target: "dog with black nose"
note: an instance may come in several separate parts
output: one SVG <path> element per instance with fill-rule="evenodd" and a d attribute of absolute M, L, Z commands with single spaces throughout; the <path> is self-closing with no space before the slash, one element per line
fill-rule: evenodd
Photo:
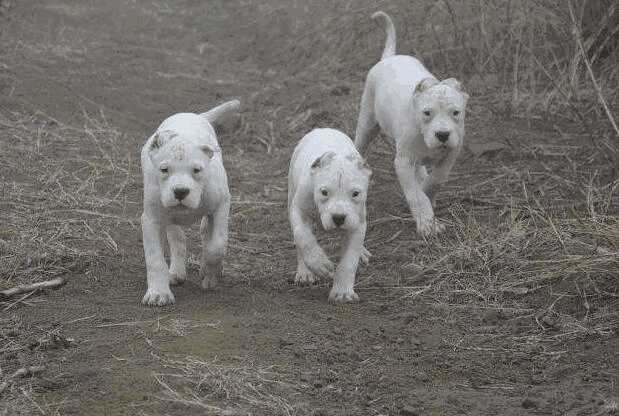
<path fill-rule="evenodd" d="M 202 255 L 200 269 L 201 284 L 204 289 L 213 288 L 221 278 L 223 267 L 223 259 L 227 248 L 230 199 L 227 177 L 214 126 L 222 124 L 238 111 L 240 104 L 238 100 L 232 100 L 201 114 L 181 113 L 168 117 L 142 147 L 141 157 L 144 185 L 142 224 L 144 253 L 147 272 L 147 290 L 141 302 L 147 305 L 158 306 L 174 303 L 175 299 L 169 285 L 182 284 L 186 278 L 186 238 L 182 227 L 201 221 L 200 229 L 202 244 Z M 164 245 L 166 238 L 169 246 L 170 262 L 169 268 L 164 257 Z"/>
<path fill-rule="evenodd" d="M 291 158 L 288 180 L 288 208 L 290 221 L 297 253 L 297 270 L 294 280 L 297 284 L 304 285 L 313 284 L 322 278 L 333 277 L 333 285 L 329 295 L 330 302 L 351 302 L 359 300 L 354 290 L 355 277 L 360 259 L 367 264 L 370 254 L 363 246 L 367 227 L 366 218 L 366 200 L 371 172 L 348 136 L 338 130 L 324 128 L 313 130 L 302 138 L 296 147 Z M 316 222 L 325 230 L 343 234 L 346 240 L 340 261 L 336 267 L 319 245 L 312 228 Z"/>
<path fill-rule="evenodd" d="M 396 54 L 396 39 L 395 28 L 390 17 L 381 11 L 371 16 L 385 23 L 387 38 L 381 60 L 369 70 L 363 92 L 356 131 L 355 146 L 365 156 L 369 144 L 379 131 L 393 138 L 396 146 L 395 167 L 396 173 L 417 227 L 417 232 L 424 236 L 442 231 L 445 225 L 436 220 L 432 206 L 436 193 L 447 179 L 463 146 L 465 110 L 469 96 L 463 91 L 460 82 L 453 78 L 438 81 L 415 57 Z"/>

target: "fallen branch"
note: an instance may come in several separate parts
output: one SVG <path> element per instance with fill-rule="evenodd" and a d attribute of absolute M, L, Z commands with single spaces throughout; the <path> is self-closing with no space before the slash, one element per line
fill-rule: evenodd
<path fill-rule="evenodd" d="M 28 376 L 32 376 L 43 371 L 46 368 L 43 366 L 31 366 L 27 367 L 24 367 L 17 370 L 10 376 L 4 381 L 0 385 L 0 395 L 5 390 L 14 379 Z"/>
<path fill-rule="evenodd" d="M 5 299 L 19 294 L 36 290 L 40 289 L 57 288 L 65 283 L 65 278 L 59 277 L 52 280 L 23 285 L 17 286 L 6 290 L 0 291 L 0 299 Z"/>

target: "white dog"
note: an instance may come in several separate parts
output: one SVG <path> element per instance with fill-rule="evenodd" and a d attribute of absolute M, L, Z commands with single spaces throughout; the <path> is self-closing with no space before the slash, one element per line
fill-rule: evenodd
<path fill-rule="evenodd" d="M 432 204 L 440 185 L 445 182 L 463 145 L 465 109 L 468 97 L 454 77 L 439 82 L 416 58 L 404 55 L 396 55 L 396 38 L 394 25 L 388 15 L 377 11 L 371 18 L 381 18 L 386 26 L 387 37 L 382 58 L 368 73 L 362 98 L 354 145 L 364 155 L 369 143 L 380 131 L 394 138 L 396 147 L 395 170 L 409 206 L 417 225 L 417 232 L 425 236 L 443 230 L 444 225 L 435 220 Z M 426 165 L 431 168 L 430 174 L 426 169 Z"/>
<path fill-rule="evenodd" d="M 312 284 L 322 277 L 333 276 L 333 286 L 330 292 L 329 299 L 334 302 L 347 302 L 359 300 L 353 288 L 359 259 L 367 263 L 370 254 L 364 247 L 366 228 L 366 198 L 371 173 L 349 137 L 335 129 L 315 129 L 303 137 L 296 147 L 292 156 L 289 172 L 288 202 L 289 216 L 297 252 L 297 270 L 294 282 L 301 284 Z M 312 229 L 312 222 L 317 222 L 316 212 L 323 228 L 328 231 L 335 230 L 345 233 L 347 238 L 340 261 L 336 268 L 318 244 Z"/>
<path fill-rule="evenodd" d="M 167 118 L 147 141 L 141 152 L 141 161 L 144 179 L 144 210 L 142 216 L 142 226 L 148 288 L 142 302 L 148 305 L 164 305 L 174 303 L 174 297 L 169 286 L 183 283 L 186 277 L 186 240 L 182 227 L 201 220 L 202 252 L 200 275 L 203 289 L 213 288 L 222 275 L 222 261 L 227 248 L 230 195 L 221 153 L 213 125 L 232 113 L 237 113 L 240 104 L 236 99 L 223 104 L 203 114 L 180 113 Z M 170 250 L 170 265 L 169 270 L 164 257 L 164 242 L 166 234 Z"/>

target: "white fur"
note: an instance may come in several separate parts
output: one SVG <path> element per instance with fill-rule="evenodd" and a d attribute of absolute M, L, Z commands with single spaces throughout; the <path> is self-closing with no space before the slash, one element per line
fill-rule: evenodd
<path fill-rule="evenodd" d="M 310 284 L 322 277 L 333 276 L 333 285 L 329 297 L 331 301 L 338 302 L 357 301 L 358 297 L 353 288 L 359 259 L 367 263 L 370 255 L 364 246 L 366 227 L 366 198 L 371 172 L 365 165 L 363 160 L 349 137 L 335 129 L 315 129 L 302 138 L 296 147 L 292 156 L 289 173 L 288 205 L 290 220 L 297 252 L 297 261 L 298 265 L 295 280 L 298 284 Z M 319 245 L 312 231 L 312 223 L 315 219 L 317 213 L 320 225 L 327 231 L 334 230 L 345 234 L 347 239 L 340 262 L 336 267 L 329 259 Z M 339 217 L 340 224 L 335 224 Z"/>
<path fill-rule="evenodd" d="M 370 141 L 381 131 L 395 140 L 396 148 L 395 167 L 398 178 L 417 225 L 417 231 L 425 236 L 442 230 L 444 226 L 435 220 L 432 204 L 433 199 L 441 184 L 445 182 L 463 145 L 465 108 L 469 96 L 461 90 L 460 83 L 452 78 L 439 81 L 414 57 L 395 54 L 395 30 L 389 16 L 382 12 L 376 12 L 372 18 L 380 18 L 385 22 L 388 34 L 382 58 L 368 73 L 361 102 L 354 145 L 365 155 Z M 431 174 L 427 173 L 426 166 L 431 167 Z"/>
<path fill-rule="evenodd" d="M 212 123 L 229 111 L 236 111 L 240 103 L 235 100 L 223 104 L 204 114 L 180 113 L 167 118 L 147 141 L 141 151 L 141 161 L 144 180 L 144 210 L 142 216 L 142 225 L 148 289 L 142 300 L 144 304 L 161 306 L 175 302 L 169 284 L 180 284 L 186 279 L 186 237 L 181 227 L 201 220 L 202 254 L 200 273 L 203 288 L 213 288 L 222 275 L 222 262 L 227 246 L 230 199 L 226 172 L 224 168 L 220 149 Z M 164 241 L 167 236 L 170 249 L 170 268 L 166 263 L 164 256 Z M 181 200 L 178 191 L 186 190 L 186 196 Z"/>

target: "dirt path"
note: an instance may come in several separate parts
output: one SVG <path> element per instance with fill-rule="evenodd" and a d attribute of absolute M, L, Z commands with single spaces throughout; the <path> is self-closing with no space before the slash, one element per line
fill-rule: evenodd
<path fill-rule="evenodd" d="M 286 105 L 286 94 L 294 94 L 295 88 L 278 86 L 268 68 L 249 51 L 240 49 L 259 17 L 260 4 L 219 1 L 178 1 L 173 8 L 164 3 L 121 0 L 102 2 L 55 0 L 47 2 L 16 1 L 2 31 L 19 37 L 23 50 L 7 62 L 15 86 L 1 105 L 27 112 L 41 111 L 63 123 L 79 126 L 85 113 L 100 113 L 128 139 L 123 148 L 138 160 L 138 150 L 147 134 L 166 116 L 178 111 L 198 110 L 231 97 L 240 97 L 245 105 L 245 127 L 220 137 L 234 198 L 227 286 L 206 295 L 197 288 L 195 263 L 190 268 L 190 282 L 175 290 L 177 305 L 156 310 L 139 305 L 146 284 L 138 219 L 141 197 L 139 170 L 135 165 L 123 214 L 133 222 L 117 227 L 111 236 L 118 246 L 117 254 L 83 276 L 71 276 L 70 285 L 46 295 L 46 302 L 14 311 L 28 325 L 75 341 L 68 347 L 51 348 L 44 353 L 49 366 L 33 397 L 43 414 L 126 415 L 248 414 L 351 415 L 386 414 L 418 415 L 495 414 L 594 414 L 616 394 L 615 375 L 607 352 L 617 352 L 617 338 L 582 342 L 566 355 L 538 346 L 527 356 L 519 349 L 512 349 L 506 333 L 522 330 L 520 321 L 487 308 L 452 308 L 424 298 L 411 302 L 409 292 L 381 287 L 380 275 L 394 272 L 405 286 L 411 271 L 395 272 L 398 249 L 407 252 L 419 248 L 410 220 L 403 219 L 383 230 L 377 224 L 369 234 L 379 266 L 364 269 L 365 279 L 380 281 L 360 288 L 363 301 L 357 305 L 334 307 L 326 303 L 327 285 L 305 290 L 286 284 L 295 264 L 284 207 L 286 156 L 296 138 L 275 134 L 281 146 L 270 155 L 252 133 L 266 122 L 262 117 Z M 386 212 L 403 218 L 406 214 L 389 170 L 388 156 L 377 167 L 377 195 L 389 195 L 393 202 L 375 203 L 370 215 Z M 481 344 L 466 346 L 472 334 L 486 340 Z M 263 231 L 282 230 L 270 238 Z M 354 101 L 350 96 L 331 99 Z"/>

